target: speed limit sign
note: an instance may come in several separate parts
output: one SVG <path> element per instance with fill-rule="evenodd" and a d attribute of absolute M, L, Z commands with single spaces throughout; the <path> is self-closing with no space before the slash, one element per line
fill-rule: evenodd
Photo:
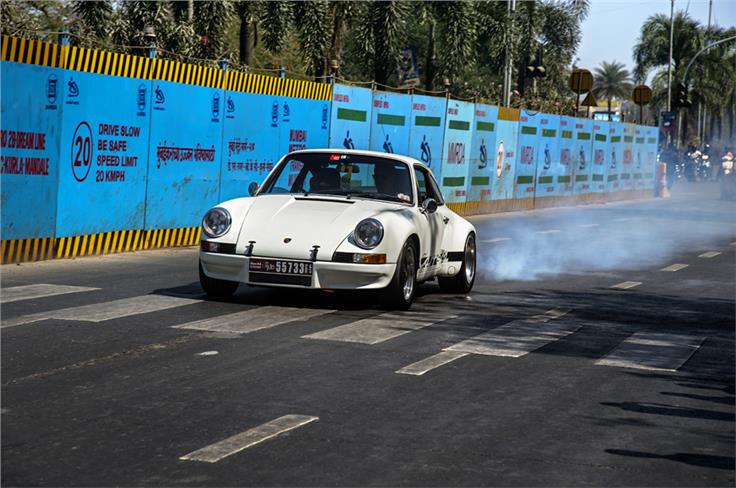
<path fill-rule="evenodd" d="M 83 182 L 87 177 L 91 167 L 93 142 L 92 137 L 92 132 L 88 123 L 83 121 L 79 123 L 75 131 L 72 139 L 71 156 L 71 163 L 73 175 L 78 182 Z"/>

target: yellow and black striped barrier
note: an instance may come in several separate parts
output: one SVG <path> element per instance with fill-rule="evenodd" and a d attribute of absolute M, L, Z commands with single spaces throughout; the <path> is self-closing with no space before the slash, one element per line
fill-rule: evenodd
<path fill-rule="evenodd" d="M 151 249 L 192 246 L 197 245 L 200 239 L 201 227 L 188 227 L 184 228 L 149 230 L 127 230 L 58 238 L 42 238 L 0 241 L 0 254 L 2 258 L 2 264 L 8 264 L 46 260 L 100 255 Z"/>

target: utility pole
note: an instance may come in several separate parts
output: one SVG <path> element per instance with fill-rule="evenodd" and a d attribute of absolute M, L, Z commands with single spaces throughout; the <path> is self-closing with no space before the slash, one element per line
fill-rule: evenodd
<path fill-rule="evenodd" d="M 671 8 L 670 31 L 669 47 L 668 70 L 668 86 L 667 109 L 669 111 L 671 111 L 672 75 L 672 67 L 673 45 L 674 23 L 674 4 L 675 0 L 671 0 Z"/>
<path fill-rule="evenodd" d="M 516 8 L 516 0 L 507 0 L 508 14 L 509 22 L 507 27 L 507 31 L 505 51 L 504 81 L 503 86 L 503 106 L 508 107 L 510 104 L 511 80 L 512 74 L 512 61 L 511 44 L 513 35 L 514 21 L 514 15 Z"/>

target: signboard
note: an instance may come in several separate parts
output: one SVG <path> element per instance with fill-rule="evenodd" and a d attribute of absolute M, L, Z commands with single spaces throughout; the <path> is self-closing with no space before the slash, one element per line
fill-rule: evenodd
<path fill-rule="evenodd" d="M 575 163 L 574 159 L 575 143 L 575 130 L 576 118 L 568 116 L 560 116 L 560 127 L 558 143 L 559 152 L 560 172 L 556 177 L 557 189 L 558 194 L 562 196 L 568 196 L 572 195 L 574 184 L 574 177 Z"/>
<path fill-rule="evenodd" d="M 514 194 L 518 146 L 520 110 L 501 107 L 498 110 L 498 121 L 496 129 L 496 136 L 494 156 L 494 171 L 493 186 L 491 194 L 493 200 L 510 200 L 514 198 Z"/>
<path fill-rule="evenodd" d="M 559 157 L 560 121 L 560 116 L 556 115 L 540 114 L 539 141 L 539 146 L 536 152 L 536 182 L 535 197 L 539 198 L 557 196 L 564 194 L 561 189 L 564 191 L 564 187 L 560 187 L 557 182 L 558 177 L 563 175 L 566 168 L 561 165 Z"/>
<path fill-rule="evenodd" d="M 370 125 L 372 106 L 372 93 L 370 89 L 352 87 L 344 85 L 336 84 L 333 87 L 333 97 L 329 133 L 329 147 L 333 148 L 354 149 L 362 149 L 366 150 L 370 148 Z"/>
<path fill-rule="evenodd" d="M 593 148 L 592 161 L 591 184 L 591 192 L 598 193 L 602 193 L 606 192 L 608 187 L 607 179 L 607 172 L 610 162 L 609 139 L 609 122 L 603 121 L 593 121 Z"/>
<path fill-rule="evenodd" d="M 621 174 L 621 186 L 623 190 L 630 190 L 634 189 L 634 180 L 633 180 L 635 156 L 634 149 L 635 125 L 630 123 L 624 123 L 623 134 L 623 166 Z"/>
<path fill-rule="evenodd" d="M 586 194 L 591 192 L 592 184 L 592 130 L 593 121 L 589 119 L 575 118 L 575 128 L 572 159 L 574 172 L 574 182 L 573 195 L 579 195 Z"/>
<path fill-rule="evenodd" d="M 609 123 L 608 134 L 608 150 L 609 156 L 608 160 L 607 181 L 607 189 L 609 193 L 614 193 L 623 189 L 622 179 L 623 167 L 623 123 L 613 122 Z"/>
<path fill-rule="evenodd" d="M 496 131 L 498 120 L 498 107 L 482 104 L 476 104 L 474 111 L 475 118 L 472 138 L 470 164 L 470 189 L 468 201 L 478 202 L 492 200 L 495 180 L 497 179 L 496 150 Z"/>
<path fill-rule="evenodd" d="M 371 124 L 370 150 L 376 151 L 401 154 L 409 154 L 409 131 L 411 112 L 411 96 L 384 92 L 375 92 L 373 96 L 373 106 Z"/>
<path fill-rule="evenodd" d="M 447 105 L 445 131 L 440 184 L 443 195 L 448 203 L 461 203 L 466 201 L 469 182 L 470 151 L 472 142 L 472 129 L 474 122 L 474 104 L 455 100 L 448 100 Z"/>
<path fill-rule="evenodd" d="M 535 193 L 535 183 L 537 156 L 539 150 L 540 140 L 540 130 L 539 126 L 542 115 L 540 112 L 527 111 L 522 109 L 520 116 L 520 127 L 518 140 L 519 154 L 516 163 L 516 171 L 515 176 L 516 180 L 514 197 L 518 199 L 527 198 L 533 198 Z"/>
<path fill-rule="evenodd" d="M 412 95 L 412 103 L 410 133 L 410 145 L 408 155 L 422 162 L 431 169 L 436 179 L 440 182 L 441 174 L 441 167 L 445 121 L 446 100 L 442 98 L 419 95 Z"/>

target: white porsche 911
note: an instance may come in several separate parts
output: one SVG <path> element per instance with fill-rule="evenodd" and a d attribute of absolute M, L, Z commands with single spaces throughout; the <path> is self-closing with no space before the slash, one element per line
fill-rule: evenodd
<path fill-rule="evenodd" d="M 253 197 L 232 199 L 210 209 L 203 218 L 199 271 L 201 285 L 208 294 L 223 296 L 232 295 L 240 283 L 262 286 L 340 290 L 382 289 L 384 305 L 404 310 L 410 307 L 415 295 L 417 283 L 437 278 L 442 291 L 467 294 L 473 286 L 476 272 L 476 231 L 470 223 L 446 207 L 433 175 L 425 165 L 409 157 L 368 151 L 323 149 L 293 152 L 284 156 L 271 172 Z"/>

